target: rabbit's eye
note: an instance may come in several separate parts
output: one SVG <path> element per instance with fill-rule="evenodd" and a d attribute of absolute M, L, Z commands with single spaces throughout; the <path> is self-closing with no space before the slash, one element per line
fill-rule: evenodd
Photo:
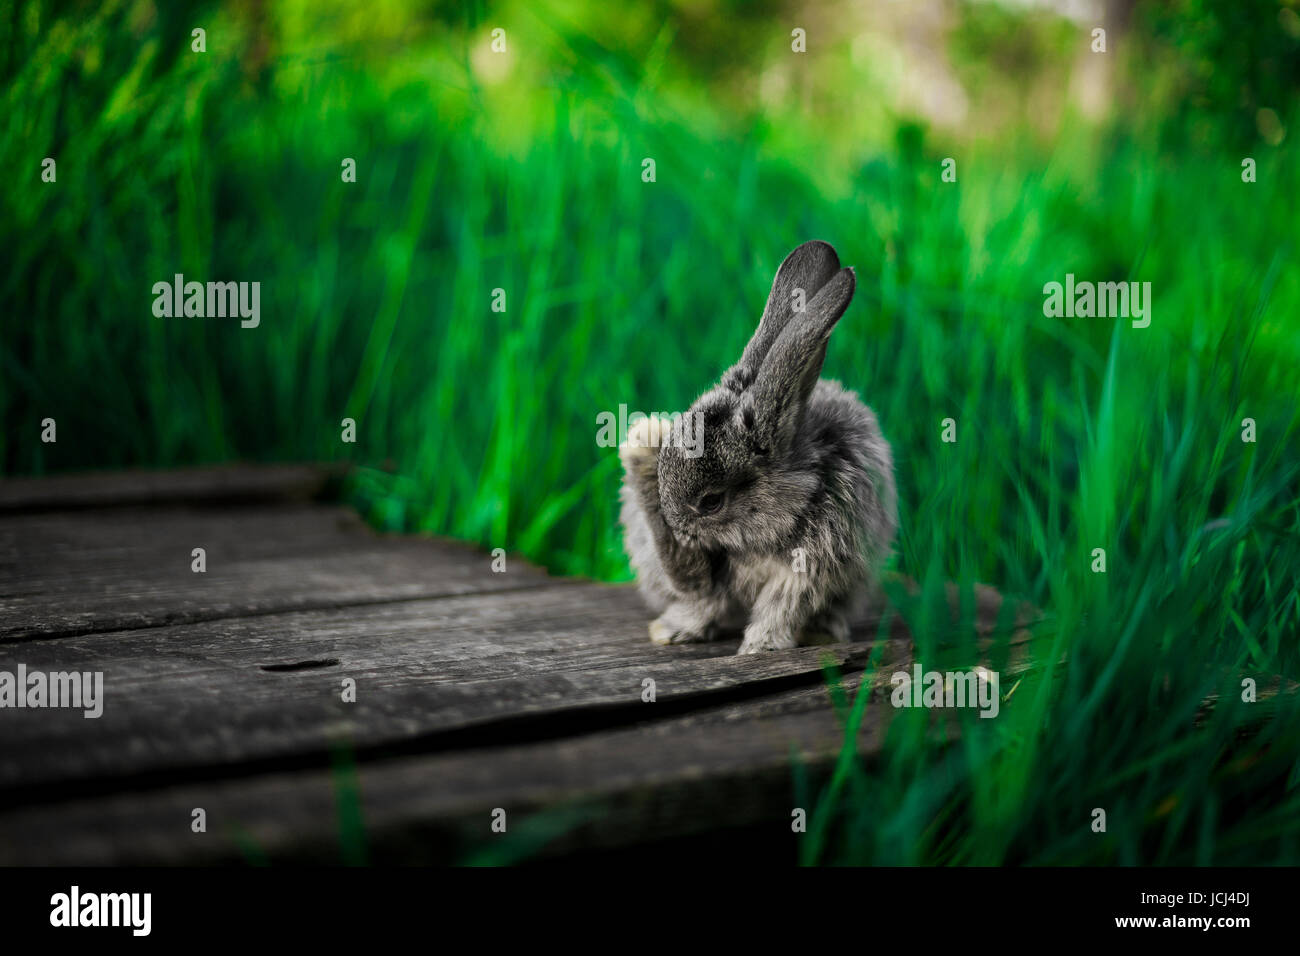
<path fill-rule="evenodd" d="M 720 492 L 714 492 L 705 495 L 699 501 L 697 507 L 698 512 L 703 515 L 707 515 L 717 512 L 722 506 L 724 499 L 724 494 Z"/>

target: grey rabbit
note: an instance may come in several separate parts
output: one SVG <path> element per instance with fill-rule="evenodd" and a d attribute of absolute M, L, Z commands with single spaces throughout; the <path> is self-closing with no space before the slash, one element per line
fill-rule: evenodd
<path fill-rule="evenodd" d="M 625 545 L 643 597 L 658 616 L 649 626 L 651 641 L 664 644 L 704 641 L 744 627 L 740 654 L 848 639 L 850 620 L 869 593 L 891 548 L 897 526 L 897 499 L 891 452 L 872 411 L 838 383 L 819 379 L 831 330 L 846 310 L 855 290 L 855 271 L 842 267 L 832 245 L 812 240 L 797 247 L 778 268 L 760 324 L 737 362 L 676 421 L 654 417 L 638 420 L 619 451 L 625 471 L 621 497 Z M 690 441 L 691 428 L 702 429 L 702 443 Z"/>

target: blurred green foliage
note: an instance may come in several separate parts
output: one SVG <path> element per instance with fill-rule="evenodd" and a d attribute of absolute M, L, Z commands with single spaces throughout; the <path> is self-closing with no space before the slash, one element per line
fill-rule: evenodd
<path fill-rule="evenodd" d="M 1257 775 L 1240 777 L 1237 731 L 1255 717 L 1235 701 L 1236 675 L 1296 674 L 1300 620 L 1300 276 L 1296 269 L 1294 3 L 1109 4 L 1107 54 L 1089 52 L 1090 24 L 992 3 L 833 5 L 686 3 L 351 4 L 297 0 L 196 5 L 110 0 L 102 4 L 16 3 L 0 20 L 1 162 L 11 179 L 0 201 L 0 408 L 4 473 L 248 460 L 351 459 L 359 466 L 350 496 L 381 527 L 448 534 L 519 553 L 558 572 L 627 579 L 616 520 L 617 455 L 595 443 L 599 412 L 681 410 L 740 353 L 784 253 L 808 237 L 829 239 L 859 274 L 859 296 L 832 338 L 825 369 L 872 403 L 895 449 L 903 513 L 896 565 L 936 593 L 944 578 L 991 581 L 1050 610 L 1053 622 L 1041 664 L 999 721 L 977 722 L 960 749 L 936 751 L 908 716 L 874 771 L 846 759 L 834 788 L 821 795 L 809 859 L 887 862 L 1243 862 L 1300 860 L 1295 705 L 1250 744 Z M 1082 279 L 1151 281 L 1152 326 L 1043 316 L 1042 286 L 1071 272 Z M 246 331 L 235 320 L 154 318 L 151 287 L 179 272 L 189 279 L 262 282 L 262 325 Z M 927 660 L 972 649 L 945 644 L 928 599 L 908 611 Z M 1079 796 L 1119 810 L 1113 834 L 1095 838 L 1076 817 Z M 1224 701 L 1197 747 L 1186 746 L 1190 716 L 1211 691 Z M 38 441 L 42 418 L 58 420 L 58 444 Z M 1110 572 L 1090 573 L 1090 552 L 1106 547 Z M 1260 797 L 1253 816 L 1227 813 L 1251 792 Z M 342 418 L 358 421 L 356 445 L 340 442 Z M 946 417 L 958 421 L 957 444 L 937 440 Z M 58 160 L 57 183 L 39 180 L 45 156 Z M 793 28 L 807 30 L 808 53 L 790 51 Z M 343 158 L 357 159 L 357 183 L 340 180 Z M 940 180 L 943 158 L 957 159 L 957 183 Z M 208 51 L 191 52 L 190 30 L 202 26 Z M 1242 158 L 1256 160 L 1257 182 L 1242 182 Z M 1256 421 L 1257 443 L 1240 440 L 1245 417 Z M 506 30 L 507 52 L 489 48 L 496 27 Z M 493 289 L 505 289 L 507 311 L 492 312 Z M 644 158 L 656 160 L 656 182 L 642 182 Z"/>
<path fill-rule="evenodd" d="M 1164 76 L 1165 99 L 1160 103 L 1166 128 L 1187 135 L 1203 145 L 1247 148 L 1260 141 L 1276 146 L 1286 136 L 1282 118 L 1294 107 L 1300 84 L 1300 2 L 1217 2 L 1213 0 L 1178 0 L 1170 3 L 1145 3 L 1138 8 L 1137 28 L 1144 49 Z"/>

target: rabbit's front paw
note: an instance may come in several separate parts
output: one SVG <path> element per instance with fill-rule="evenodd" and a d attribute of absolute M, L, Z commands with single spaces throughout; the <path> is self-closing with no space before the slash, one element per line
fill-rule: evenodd
<path fill-rule="evenodd" d="M 767 629 L 761 629 L 751 626 L 746 629 L 744 638 L 738 651 L 738 655 L 761 653 L 761 652 L 794 648 L 797 644 L 791 636 L 779 634 Z"/>
<path fill-rule="evenodd" d="M 671 421 L 657 416 L 650 416 L 639 420 L 628 429 L 627 439 L 619 448 L 620 457 L 626 469 L 630 471 L 634 469 L 653 469 L 661 445 L 667 441 L 671 427 Z"/>
<path fill-rule="evenodd" d="M 681 623 L 665 619 L 667 614 L 650 622 L 649 627 L 649 634 L 652 642 L 661 645 L 693 643 L 706 642 L 712 640 L 712 628 L 699 629 L 683 626 Z"/>

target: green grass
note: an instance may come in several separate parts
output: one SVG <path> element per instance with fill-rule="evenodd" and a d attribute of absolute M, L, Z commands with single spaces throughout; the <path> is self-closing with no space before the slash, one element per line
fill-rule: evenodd
<path fill-rule="evenodd" d="M 1300 677 L 1300 290 L 1294 209 L 1300 177 L 1292 148 L 1258 150 L 1258 182 L 1240 182 L 1240 149 L 1175 146 L 1139 122 L 1096 126 L 1071 118 L 1054 138 L 986 136 L 949 144 L 900 119 L 889 136 L 820 149 L 776 117 L 736 124 L 663 94 L 650 67 L 538 27 L 531 35 L 569 69 L 530 88 L 481 86 L 468 42 L 431 35 L 367 47 L 281 11 L 285 48 L 264 59 L 239 19 L 211 14 L 207 55 L 187 54 L 191 17 L 136 24 L 132 4 L 108 4 L 93 22 L 15 16 L 24 40 L 5 63 L 0 160 L 12 179 L 0 205 L 2 328 L 0 347 L 0 462 L 7 473 L 242 460 L 348 459 L 360 467 L 348 494 L 379 527 L 444 534 L 519 553 L 557 573 L 628 579 L 616 518 L 617 454 L 595 443 L 599 412 L 681 410 L 737 356 L 757 320 L 775 265 L 800 240 L 826 238 L 859 273 L 859 295 L 832 338 L 824 373 L 853 387 L 874 407 L 895 450 L 903 520 L 895 567 L 936 589 L 946 579 L 992 582 L 1048 611 L 1036 662 L 996 721 L 969 720 L 958 746 L 934 747 L 923 714 L 900 712 L 883 755 L 868 766 L 847 753 L 830 787 L 818 794 L 804 862 L 1300 863 L 1300 719 L 1295 700 L 1240 704 L 1241 678 Z M 179 271 L 190 278 L 262 281 L 262 327 L 241 331 L 236 321 L 153 318 L 151 286 Z M 1153 324 L 1044 317 L 1041 287 L 1072 272 L 1081 279 L 1151 281 Z M 925 600 L 912 611 L 922 661 L 970 661 L 970 644 L 941 639 Z M 1209 693 L 1223 695 L 1198 731 L 1191 718 Z M 38 181 L 43 156 L 58 158 L 58 183 Z M 958 157 L 958 183 L 940 182 L 940 159 Z M 38 441 L 43 417 L 57 419 L 58 444 Z M 340 182 L 342 157 L 357 158 L 358 182 Z M 1108 833 L 1090 831 L 1092 807 L 1107 809 Z M 357 419 L 357 444 L 340 442 L 342 418 Z M 657 182 L 641 182 L 644 156 L 656 158 Z M 1106 549 L 1107 573 L 1089 570 L 1096 547 Z M 941 442 L 941 421 L 952 417 L 959 440 Z M 1240 440 L 1245 417 L 1255 419 L 1257 442 Z M 506 312 L 490 309 L 495 288 L 506 290 Z"/>

